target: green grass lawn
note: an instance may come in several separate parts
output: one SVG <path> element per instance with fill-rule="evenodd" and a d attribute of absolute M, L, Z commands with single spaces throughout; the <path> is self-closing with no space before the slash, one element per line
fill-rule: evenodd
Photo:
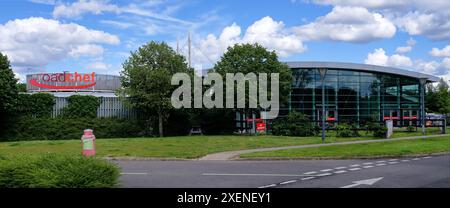
<path fill-rule="evenodd" d="M 125 156 L 148 157 L 190 158 L 196 158 L 204 156 L 211 153 L 226 151 L 259 148 L 311 144 L 321 143 L 321 137 L 294 137 L 272 136 L 185 136 L 181 137 L 149 138 L 104 139 L 97 139 L 97 156 Z M 81 142 L 78 140 L 57 140 L 55 141 L 29 141 L 7 142 L 0 142 L 0 155 L 32 154 L 47 153 L 81 154 Z M 342 138 L 326 137 L 326 143 L 359 140 L 373 139 L 372 137 L 354 138 Z"/>
<path fill-rule="evenodd" d="M 441 137 L 429 139 L 423 139 L 399 141 L 395 141 L 376 143 L 361 144 L 341 145 L 300 149 L 294 149 L 244 154 L 239 157 L 243 158 L 318 158 L 333 158 L 346 159 L 351 158 L 372 157 L 395 156 L 400 156 L 418 154 L 425 154 L 443 152 L 450 152 L 450 136 L 445 137 Z"/>

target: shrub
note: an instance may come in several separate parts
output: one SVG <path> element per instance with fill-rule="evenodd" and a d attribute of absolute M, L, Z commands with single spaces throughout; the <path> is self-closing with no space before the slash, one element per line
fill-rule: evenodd
<path fill-rule="evenodd" d="M 62 117 L 67 118 L 96 118 L 97 116 L 97 110 L 100 104 L 100 99 L 97 97 L 89 95 L 73 95 L 68 97 L 68 106 L 63 109 L 62 113 Z"/>
<path fill-rule="evenodd" d="M 382 138 L 386 138 L 387 129 L 388 128 L 382 125 L 378 125 L 376 126 L 372 129 L 373 133 L 374 138 L 375 137 Z"/>
<path fill-rule="evenodd" d="M 301 113 L 297 112 L 291 112 L 284 118 L 280 119 L 276 121 L 272 124 L 272 134 L 276 135 L 293 136 L 313 136 L 317 134 L 317 128 L 314 127 L 313 123 L 310 122 L 309 118 L 305 115 Z"/>
<path fill-rule="evenodd" d="M 336 128 L 336 136 L 339 137 L 348 137 L 359 136 L 359 135 L 356 130 L 355 132 L 353 129 L 354 129 L 351 125 L 345 124 L 338 124 Z"/>
<path fill-rule="evenodd" d="M 24 156 L 0 157 L 0 188 L 109 188 L 117 185 L 119 174 L 119 167 L 106 161 L 95 158 L 87 158 L 80 156 L 76 156 L 49 154 L 46 154 L 42 156 Z"/>
<path fill-rule="evenodd" d="M 107 138 L 130 137 L 142 136 L 141 135 L 142 128 L 138 120 L 109 118 L 92 118 L 94 119 L 84 118 L 69 119 L 59 118 L 37 118 L 21 117 L 12 127 L 8 129 L 8 131 L 0 140 L 53 140 L 76 139 L 80 139 L 84 129 L 93 129 L 97 138 Z"/>
<path fill-rule="evenodd" d="M 415 131 L 415 127 L 413 126 L 409 126 L 406 128 L 407 132 L 411 132 Z"/>
<path fill-rule="evenodd" d="M 49 93 L 35 93 L 33 94 L 19 94 L 18 101 L 18 105 L 17 103 L 16 109 L 19 114 L 23 116 L 28 116 L 41 118 L 42 117 L 50 117 L 53 109 L 53 105 L 55 104 L 55 96 Z"/>

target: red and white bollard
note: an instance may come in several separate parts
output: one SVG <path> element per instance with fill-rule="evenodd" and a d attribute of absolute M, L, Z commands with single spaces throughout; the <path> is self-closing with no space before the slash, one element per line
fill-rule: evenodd
<path fill-rule="evenodd" d="M 95 150 L 95 135 L 93 134 L 93 130 L 89 129 L 85 129 L 84 132 L 83 136 L 81 137 L 82 145 L 83 150 L 82 153 L 84 156 L 95 156 L 96 151 Z"/>

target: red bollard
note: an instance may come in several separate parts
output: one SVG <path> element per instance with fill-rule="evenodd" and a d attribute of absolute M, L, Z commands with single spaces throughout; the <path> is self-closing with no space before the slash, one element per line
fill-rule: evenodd
<path fill-rule="evenodd" d="M 93 134 L 93 130 L 89 129 L 85 129 L 84 132 L 83 136 L 81 137 L 82 145 L 83 150 L 82 153 L 84 156 L 95 156 L 96 151 L 95 150 L 95 135 Z"/>

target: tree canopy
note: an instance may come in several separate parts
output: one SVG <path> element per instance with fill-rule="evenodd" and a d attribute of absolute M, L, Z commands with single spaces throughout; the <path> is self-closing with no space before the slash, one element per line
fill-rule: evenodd
<path fill-rule="evenodd" d="M 244 75 L 248 73 L 254 73 L 258 76 L 258 73 L 266 73 L 269 75 L 272 73 L 279 73 L 280 103 L 288 101 L 292 79 L 292 75 L 289 67 L 285 64 L 280 62 L 277 55 L 274 51 L 270 51 L 258 44 L 237 44 L 231 47 L 228 47 L 227 51 L 223 54 L 220 60 L 214 65 L 214 71 L 225 77 L 226 73 L 243 73 Z M 270 79 L 268 76 L 268 88 L 270 85 Z M 248 95 L 246 98 L 246 103 L 248 103 Z M 246 90 L 248 92 L 248 86 Z"/>
<path fill-rule="evenodd" d="M 431 112 L 443 114 L 447 114 L 450 113 L 450 93 L 448 84 L 441 78 L 441 79 L 437 86 L 435 87 L 431 85 L 430 84 L 427 88 L 426 101 L 426 106 L 427 110 Z"/>
<path fill-rule="evenodd" d="M 17 83 L 17 79 L 16 79 L 7 56 L 0 53 L 0 108 L 0 112 L 3 113 L 9 113 L 13 112 L 14 108 L 18 95 Z"/>
<path fill-rule="evenodd" d="M 131 105 L 141 110 L 148 115 L 158 114 L 159 135 L 163 137 L 163 123 L 167 118 L 172 107 L 171 102 L 171 95 L 176 86 L 171 85 L 171 81 L 172 75 L 178 72 L 183 72 L 193 74 L 193 70 L 189 69 L 184 57 L 178 54 L 169 46 L 163 42 L 158 42 L 152 41 L 142 46 L 136 51 L 131 53 L 131 57 L 123 63 L 123 70 L 121 74 L 122 89 L 120 95 L 128 97 Z"/>

